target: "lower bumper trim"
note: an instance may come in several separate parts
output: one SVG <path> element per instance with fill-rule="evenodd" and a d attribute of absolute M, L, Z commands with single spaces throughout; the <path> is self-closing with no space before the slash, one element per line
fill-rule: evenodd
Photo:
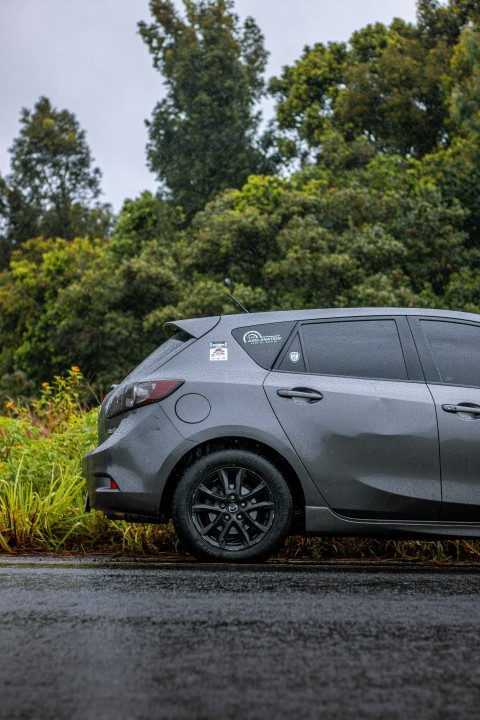
<path fill-rule="evenodd" d="M 89 501 L 92 508 L 106 513 L 108 518 L 109 515 L 115 516 L 115 519 L 127 519 L 127 517 L 142 517 L 142 522 L 159 522 L 161 496 L 157 494 L 143 493 L 131 493 L 101 488 L 89 494 Z"/>

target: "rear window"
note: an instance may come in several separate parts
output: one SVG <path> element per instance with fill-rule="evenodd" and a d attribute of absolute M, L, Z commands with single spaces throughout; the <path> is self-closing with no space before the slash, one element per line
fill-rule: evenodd
<path fill-rule="evenodd" d="M 352 321 L 323 322 L 316 324 L 307 324 L 302 326 L 302 337 L 307 357 L 309 372 L 317 374 L 382 379 L 407 380 L 408 376 L 397 327 L 394 320 L 364 320 Z"/>
<path fill-rule="evenodd" d="M 432 320 L 421 320 L 421 326 L 430 349 L 439 375 L 442 383 L 454 385 L 480 387 L 480 327 L 472 324 Z M 435 382 L 436 378 L 427 378 L 431 382 Z"/>
<path fill-rule="evenodd" d="M 186 344 L 193 337 L 185 331 L 180 331 L 168 339 L 154 351 L 134 369 L 126 379 L 133 380 L 140 375 L 145 376 L 155 371 Z"/>
<path fill-rule="evenodd" d="M 257 364 L 266 369 L 270 369 L 278 356 L 295 325 L 295 321 L 246 326 L 233 330 L 232 334 L 235 339 L 248 354 Z"/>

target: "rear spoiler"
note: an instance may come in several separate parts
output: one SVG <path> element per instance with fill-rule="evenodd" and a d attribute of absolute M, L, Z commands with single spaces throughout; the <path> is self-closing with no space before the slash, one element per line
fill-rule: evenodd
<path fill-rule="evenodd" d="M 163 329 L 165 336 L 169 337 L 176 332 L 180 330 L 186 332 L 194 338 L 197 339 L 201 337 L 213 329 L 220 322 L 220 316 L 215 316 L 213 317 L 181 320 L 177 321 L 170 321 L 164 324 Z"/>

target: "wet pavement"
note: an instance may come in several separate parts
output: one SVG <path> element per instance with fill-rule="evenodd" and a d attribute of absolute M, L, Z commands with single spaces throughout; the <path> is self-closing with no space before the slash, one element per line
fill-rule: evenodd
<path fill-rule="evenodd" d="M 261 566 L 217 566 L 163 561 L 125 561 L 101 558 L 83 560 L 0 558 L 0 719 L 64 720 L 155 718 L 170 720 L 244 719 L 259 720 L 401 719 L 480 718 L 480 567 L 349 563 L 271 563 Z"/>

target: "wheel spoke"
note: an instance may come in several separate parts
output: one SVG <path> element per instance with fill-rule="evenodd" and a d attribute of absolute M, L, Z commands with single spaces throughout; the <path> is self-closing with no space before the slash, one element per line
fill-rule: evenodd
<path fill-rule="evenodd" d="M 209 533 L 217 527 L 220 523 L 222 519 L 222 515 L 221 514 L 207 526 L 203 528 L 201 528 L 200 533 L 201 531 L 201 535 L 205 535 Z M 222 532 L 223 534 L 223 529 Z"/>
<path fill-rule="evenodd" d="M 269 501 L 263 501 L 256 503 L 252 503 L 248 509 L 249 512 L 254 510 L 267 509 L 273 509 L 274 507 L 274 503 Z"/>
<path fill-rule="evenodd" d="M 242 485 L 245 476 L 245 472 L 246 472 L 244 468 L 241 468 L 237 470 L 235 477 L 235 492 L 238 498 L 239 496 L 240 498 Z"/>
<path fill-rule="evenodd" d="M 250 522 L 259 530 L 263 533 L 264 533 L 269 529 L 269 525 L 264 525 L 260 523 L 249 515 L 250 514 L 246 513 L 249 522 Z"/>
<path fill-rule="evenodd" d="M 225 549 L 227 535 L 231 528 L 234 522 L 233 518 L 229 521 L 227 521 L 220 534 L 218 541 L 220 549 Z"/>
<path fill-rule="evenodd" d="M 197 513 L 199 512 L 206 511 L 207 513 L 211 512 L 220 513 L 222 512 L 222 510 L 214 506 L 206 504 L 200 503 L 199 503 L 192 506 L 192 511 Z"/>
<path fill-rule="evenodd" d="M 236 526 L 240 531 L 240 532 L 243 536 L 243 541 L 244 547 L 249 547 L 252 541 L 252 539 L 249 534 L 248 532 L 241 522 L 235 522 Z"/>
<path fill-rule="evenodd" d="M 200 492 L 210 498 L 216 500 L 225 500 L 224 496 L 216 494 L 202 483 L 198 487 L 199 492 Z"/>
<path fill-rule="evenodd" d="M 241 496 L 241 500 L 243 501 L 251 499 L 256 495 L 263 490 L 267 488 L 267 487 L 266 483 L 262 480 L 256 487 L 251 490 L 246 494 Z"/>
<path fill-rule="evenodd" d="M 223 485 L 225 498 L 229 497 L 228 496 L 229 490 L 229 481 L 228 476 L 226 470 L 222 469 L 218 470 L 218 475 Z"/>

